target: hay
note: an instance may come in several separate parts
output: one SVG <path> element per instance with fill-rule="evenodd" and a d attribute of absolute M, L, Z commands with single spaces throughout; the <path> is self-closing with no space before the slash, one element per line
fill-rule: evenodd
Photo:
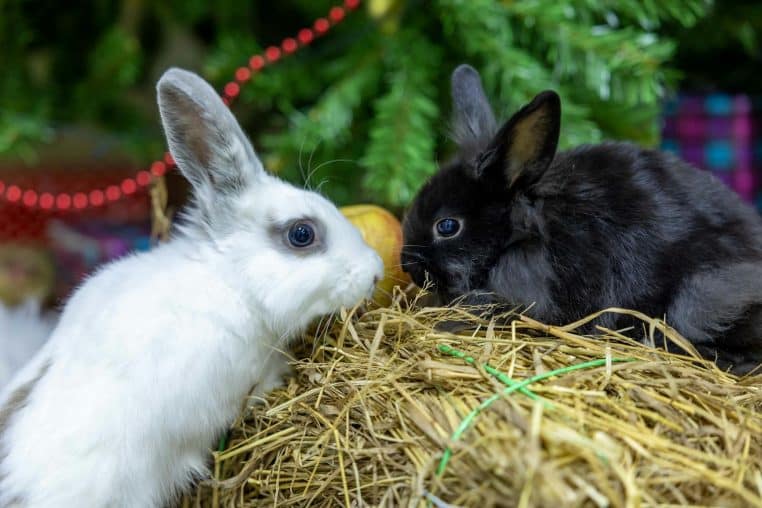
<path fill-rule="evenodd" d="M 250 406 L 232 430 L 224 450 L 215 454 L 214 480 L 203 482 L 182 506 L 480 506 L 618 507 L 684 505 L 717 506 L 762 506 L 762 399 L 758 377 L 740 380 L 703 361 L 644 347 L 613 331 L 602 331 L 600 337 L 590 338 L 572 333 L 579 324 L 554 329 L 520 316 L 506 328 L 479 320 L 471 330 L 457 335 L 433 331 L 433 324 L 449 317 L 444 309 L 403 310 L 399 305 L 339 319 L 314 343 L 306 342 L 305 359 L 295 362 L 295 375 L 286 388 L 273 392 L 262 406 Z M 558 374 L 519 388 L 509 386 L 537 375 L 597 360 L 594 366 Z M 661 322 L 640 316 L 651 330 L 661 330 L 672 340 L 682 340 Z"/>

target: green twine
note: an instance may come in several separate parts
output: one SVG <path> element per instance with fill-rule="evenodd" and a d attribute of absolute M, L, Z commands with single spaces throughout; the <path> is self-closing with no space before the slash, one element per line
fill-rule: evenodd
<path fill-rule="evenodd" d="M 484 370 L 507 386 L 514 386 L 520 384 L 519 382 L 515 381 L 502 372 L 487 364 L 482 364 Z M 474 358 L 445 344 L 438 344 L 438 348 L 440 352 L 459 358 L 470 364 L 475 364 L 476 362 Z M 534 400 L 543 400 L 543 403 L 549 403 L 533 392 L 523 386 L 521 386 L 515 389 Z"/>
<path fill-rule="evenodd" d="M 599 359 L 557 369 L 534 376 L 521 382 L 517 382 L 490 366 L 484 365 L 485 370 L 502 382 L 507 385 L 505 389 L 491 396 L 470 412 L 462 421 L 451 437 L 450 442 L 457 441 L 468 428 L 474 419 L 484 410 L 503 396 L 518 391 L 528 396 L 534 400 L 542 400 L 547 407 L 552 405 L 526 388 L 529 384 L 547 379 L 551 377 L 563 375 L 573 371 L 598 367 L 606 364 L 607 359 Z M 437 346 L 440 352 L 462 359 L 471 364 L 475 362 L 473 358 L 447 345 L 441 344 Z M 437 476 L 442 476 L 452 455 L 452 449 L 449 445 L 444 452 L 436 472 Z M 612 363 L 626 362 L 633 361 L 632 359 L 611 358 Z"/>

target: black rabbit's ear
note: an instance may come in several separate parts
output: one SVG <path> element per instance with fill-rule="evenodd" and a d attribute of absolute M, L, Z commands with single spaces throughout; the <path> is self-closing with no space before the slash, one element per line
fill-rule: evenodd
<path fill-rule="evenodd" d="M 552 91 L 546 91 L 539 94 L 527 105 L 513 115 L 497 134 L 489 151 L 490 156 L 486 162 L 490 167 L 501 167 L 509 189 L 519 180 L 529 183 L 535 182 L 549 166 L 555 155 L 559 139 L 561 107 L 559 95 Z"/>
<path fill-rule="evenodd" d="M 453 133 L 455 140 L 462 149 L 477 149 L 484 148 L 496 131 L 496 123 L 493 112 L 484 92 L 479 74 L 473 67 L 464 64 L 457 67 L 452 73 L 453 125 Z"/>

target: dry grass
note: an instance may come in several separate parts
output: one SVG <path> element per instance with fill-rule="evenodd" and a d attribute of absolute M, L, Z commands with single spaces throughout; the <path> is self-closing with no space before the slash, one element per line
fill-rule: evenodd
<path fill-rule="evenodd" d="M 426 308 L 407 311 L 398 306 L 340 318 L 317 340 L 308 343 L 287 387 L 270 394 L 264 406 L 250 407 L 233 428 L 225 450 L 215 455 L 215 477 L 182 502 L 184 506 L 522 506 L 572 507 L 577 506 L 762 506 L 762 377 L 738 379 L 703 361 L 644 347 L 610 330 L 594 338 L 574 334 L 577 324 L 561 328 L 549 327 L 520 316 L 506 328 L 475 320 L 475 327 L 458 335 L 433 331 L 433 326 L 454 311 Z M 483 366 L 490 365 L 514 382 L 592 360 L 602 360 L 602 365 L 559 374 L 527 385 L 528 392 L 503 393 L 507 386 Z M 678 342 L 682 340 L 660 321 L 643 318 L 645 325 Z M 444 344 L 473 357 L 473 363 L 441 351 Z M 472 411 L 492 396 L 495 402 L 476 414 Z M 440 472 L 443 453 L 450 446 L 453 453 Z M 461 423 L 472 416 L 471 425 Z"/>

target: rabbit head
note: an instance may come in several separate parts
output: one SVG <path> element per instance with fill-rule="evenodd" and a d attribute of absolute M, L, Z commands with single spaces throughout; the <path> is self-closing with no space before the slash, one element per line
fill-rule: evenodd
<path fill-rule="evenodd" d="M 317 193 L 299 189 L 267 173 L 237 121 L 210 85 L 194 74 L 178 69 L 170 69 L 157 84 L 160 113 L 171 153 L 180 170 L 193 186 L 193 203 L 185 213 L 181 230 L 199 245 L 223 253 L 224 266 L 216 267 L 221 275 L 241 287 L 249 301 L 244 303 L 258 309 L 274 330 L 291 330 L 303 328 L 314 318 L 355 304 L 371 294 L 383 271 L 383 265 L 379 257 L 363 240 L 358 230 L 345 219 L 333 204 Z"/>
<path fill-rule="evenodd" d="M 560 127 L 560 98 L 551 90 L 539 94 L 498 129 L 490 106 L 485 96 L 478 73 L 471 66 L 461 65 L 452 74 L 452 89 L 455 138 L 459 147 L 459 154 L 424 185 L 408 210 L 403 224 L 405 244 L 402 255 L 402 264 L 420 287 L 428 280 L 437 294 L 447 301 L 466 292 L 484 287 L 490 271 L 510 243 L 531 232 L 528 222 L 532 222 L 531 207 L 521 206 L 529 197 L 524 191 L 531 187 L 551 164 L 556 151 Z"/>

